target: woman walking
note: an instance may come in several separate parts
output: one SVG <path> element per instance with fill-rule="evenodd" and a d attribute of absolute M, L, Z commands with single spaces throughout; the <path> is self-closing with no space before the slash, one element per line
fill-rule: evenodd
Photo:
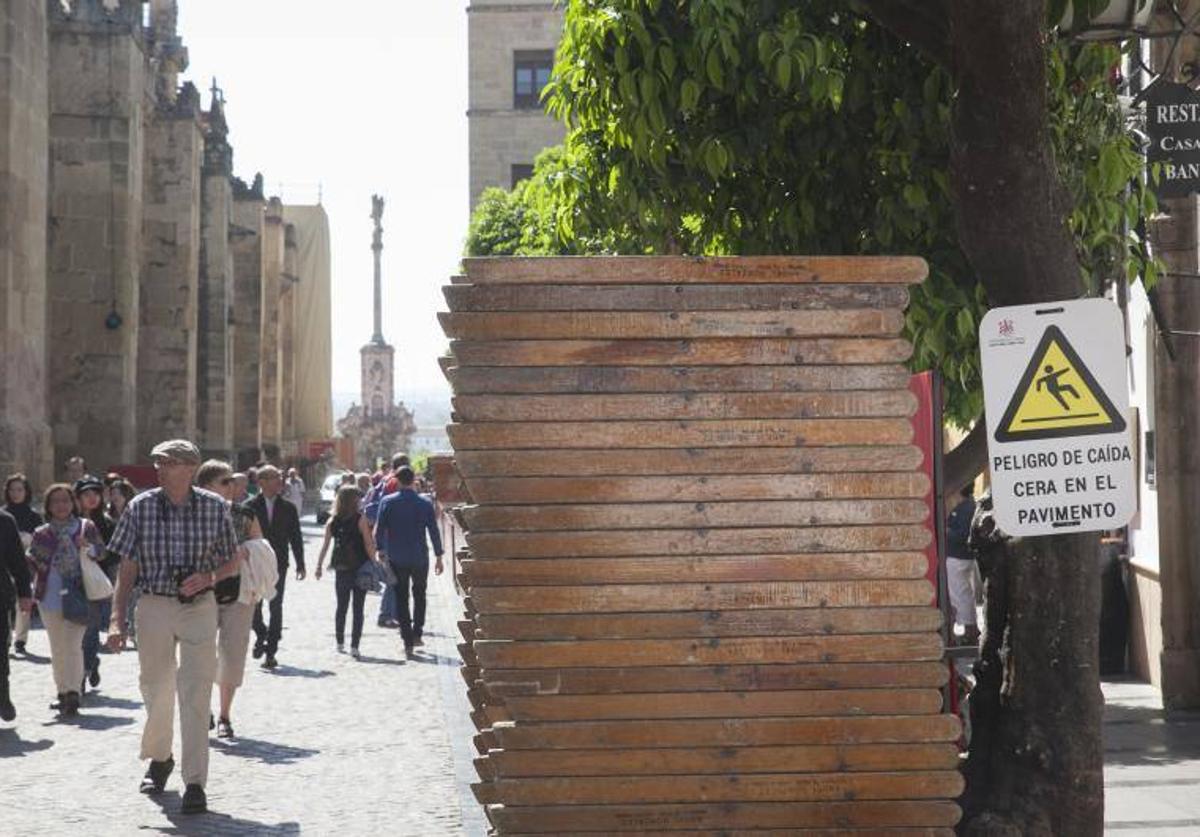
<path fill-rule="evenodd" d="M 338 491 L 334 514 L 326 524 L 324 540 L 318 560 L 315 578 L 319 580 L 322 576 L 324 563 L 331 541 L 335 543 L 330 567 L 335 570 L 336 609 L 335 614 L 335 634 L 338 653 L 344 651 L 344 633 L 347 610 L 353 600 L 351 643 L 351 655 L 356 659 L 360 658 L 359 646 L 363 627 L 366 591 L 355 584 L 358 570 L 370 559 L 367 546 L 373 539 L 369 522 L 358 509 L 362 494 L 355 485 L 344 485 Z"/>
<path fill-rule="evenodd" d="M 83 583 L 81 560 L 99 560 L 103 553 L 103 544 L 95 525 L 89 520 L 77 517 L 75 497 L 70 486 L 60 483 L 49 486 L 44 495 L 44 507 L 48 521 L 35 531 L 28 554 L 36 570 L 35 595 L 49 637 L 52 667 L 59 701 L 51 706 L 67 717 L 77 714 L 80 701 L 79 685 L 84 678 L 83 637 L 89 622 L 90 609 Z"/>
<path fill-rule="evenodd" d="M 80 516 L 91 521 L 99 533 L 102 544 L 106 546 L 115 531 L 116 523 L 105 511 L 105 487 L 102 481 L 91 475 L 86 475 L 75 483 L 73 488 Z M 93 621 L 88 626 L 83 639 L 84 676 L 80 684 L 80 694 L 85 693 L 88 684 L 94 689 L 100 685 L 99 633 L 102 626 L 107 626 L 111 618 L 111 599 L 99 603 L 93 615 Z M 111 581 L 115 580 L 119 563 L 119 557 L 105 553 L 99 559 L 99 564 Z"/>
<path fill-rule="evenodd" d="M 216 725 L 218 738 L 234 738 L 234 732 L 231 722 L 232 703 L 237 689 L 242 685 L 254 609 L 254 604 L 239 601 L 240 578 L 235 575 L 220 582 L 216 589 L 218 604 L 218 664 L 215 682 L 219 687 L 220 710 Z M 195 479 L 198 487 L 218 494 L 229 503 L 239 546 L 239 568 L 245 560 L 243 545 L 248 540 L 262 538 L 262 532 L 254 513 L 242 505 L 231 502 L 235 492 L 235 482 L 232 468 L 228 463 L 217 460 L 208 460 L 199 467 Z"/>
<path fill-rule="evenodd" d="M 122 478 L 113 481 L 109 488 L 109 501 L 107 507 L 107 513 L 113 521 L 119 520 L 129 502 L 136 495 L 136 491 L 131 483 Z"/>
<path fill-rule="evenodd" d="M 29 481 L 23 473 L 15 473 L 6 478 L 3 510 L 15 518 L 22 547 L 22 557 L 27 552 L 36 529 L 44 523 L 43 517 L 31 508 L 32 491 Z M 18 608 L 13 629 L 13 646 L 15 653 L 25 654 L 32 615 L 28 610 Z"/>

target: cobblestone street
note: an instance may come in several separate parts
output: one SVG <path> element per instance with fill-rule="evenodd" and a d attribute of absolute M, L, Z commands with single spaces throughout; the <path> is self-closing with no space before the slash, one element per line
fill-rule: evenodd
<path fill-rule="evenodd" d="M 458 603 L 448 574 L 430 578 L 427 643 L 418 659 L 405 663 L 398 634 L 375 626 L 380 597 L 368 596 L 361 662 L 336 652 L 333 637 L 333 574 L 313 580 L 321 530 L 305 526 L 308 580 L 288 583 L 279 666 L 272 674 L 248 658 L 246 681 L 234 704 L 233 723 L 238 737 L 229 743 L 212 738 L 208 815 L 188 818 L 177 813 L 182 789 L 177 768 L 164 795 L 156 800 L 136 791 L 145 765 L 137 759 L 143 712 L 137 684 L 136 652 L 102 656 L 103 683 L 86 697 L 81 715 L 75 721 L 56 722 L 46 634 L 37 628 L 30 634 L 28 658 L 13 658 L 13 691 L 19 719 L 0 727 L 0 762 L 5 810 L 1 832 L 8 834 L 325 834 L 482 835 L 482 821 L 466 786 L 472 774 L 469 724 L 454 632 Z"/>

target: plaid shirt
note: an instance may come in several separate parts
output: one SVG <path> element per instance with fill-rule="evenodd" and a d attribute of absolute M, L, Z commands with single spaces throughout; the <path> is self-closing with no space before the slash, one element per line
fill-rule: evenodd
<path fill-rule="evenodd" d="M 138 495 L 127 506 L 108 545 L 109 550 L 137 562 L 139 569 L 137 585 L 143 592 L 172 596 L 177 594 L 179 581 L 196 572 L 211 572 L 235 556 L 237 540 L 228 505 L 219 495 L 202 489 L 193 488 L 184 506 L 174 506 L 161 488 Z"/>

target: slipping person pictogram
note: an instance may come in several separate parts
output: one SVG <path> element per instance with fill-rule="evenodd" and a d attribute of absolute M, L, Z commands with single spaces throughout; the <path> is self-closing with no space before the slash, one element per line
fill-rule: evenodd
<path fill-rule="evenodd" d="M 995 439 L 1000 442 L 1025 441 L 1123 432 L 1127 426 L 1125 420 L 1061 329 L 1050 324 L 1032 351 L 995 432 Z"/>
<path fill-rule="evenodd" d="M 1071 408 L 1061 393 L 1069 393 L 1078 401 L 1081 397 L 1073 385 L 1061 383 L 1060 378 L 1071 371 L 1069 367 L 1065 367 L 1056 371 L 1050 363 L 1043 368 L 1046 374 L 1036 380 L 1036 388 L 1039 392 L 1045 383 L 1046 389 L 1064 409 L 1069 412 Z"/>

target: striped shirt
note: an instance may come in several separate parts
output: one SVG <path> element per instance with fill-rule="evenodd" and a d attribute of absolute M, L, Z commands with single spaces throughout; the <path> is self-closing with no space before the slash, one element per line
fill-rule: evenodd
<path fill-rule="evenodd" d="M 127 506 L 108 545 L 109 550 L 136 562 L 139 568 L 137 587 L 144 592 L 170 596 L 176 595 L 181 581 L 196 572 L 212 572 L 235 556 L 237 539 L 227 503 L 218 494 L 193 487 L 186 502 L 180 506 L 172 504 L 161 487 L 138 495 Z"/>

